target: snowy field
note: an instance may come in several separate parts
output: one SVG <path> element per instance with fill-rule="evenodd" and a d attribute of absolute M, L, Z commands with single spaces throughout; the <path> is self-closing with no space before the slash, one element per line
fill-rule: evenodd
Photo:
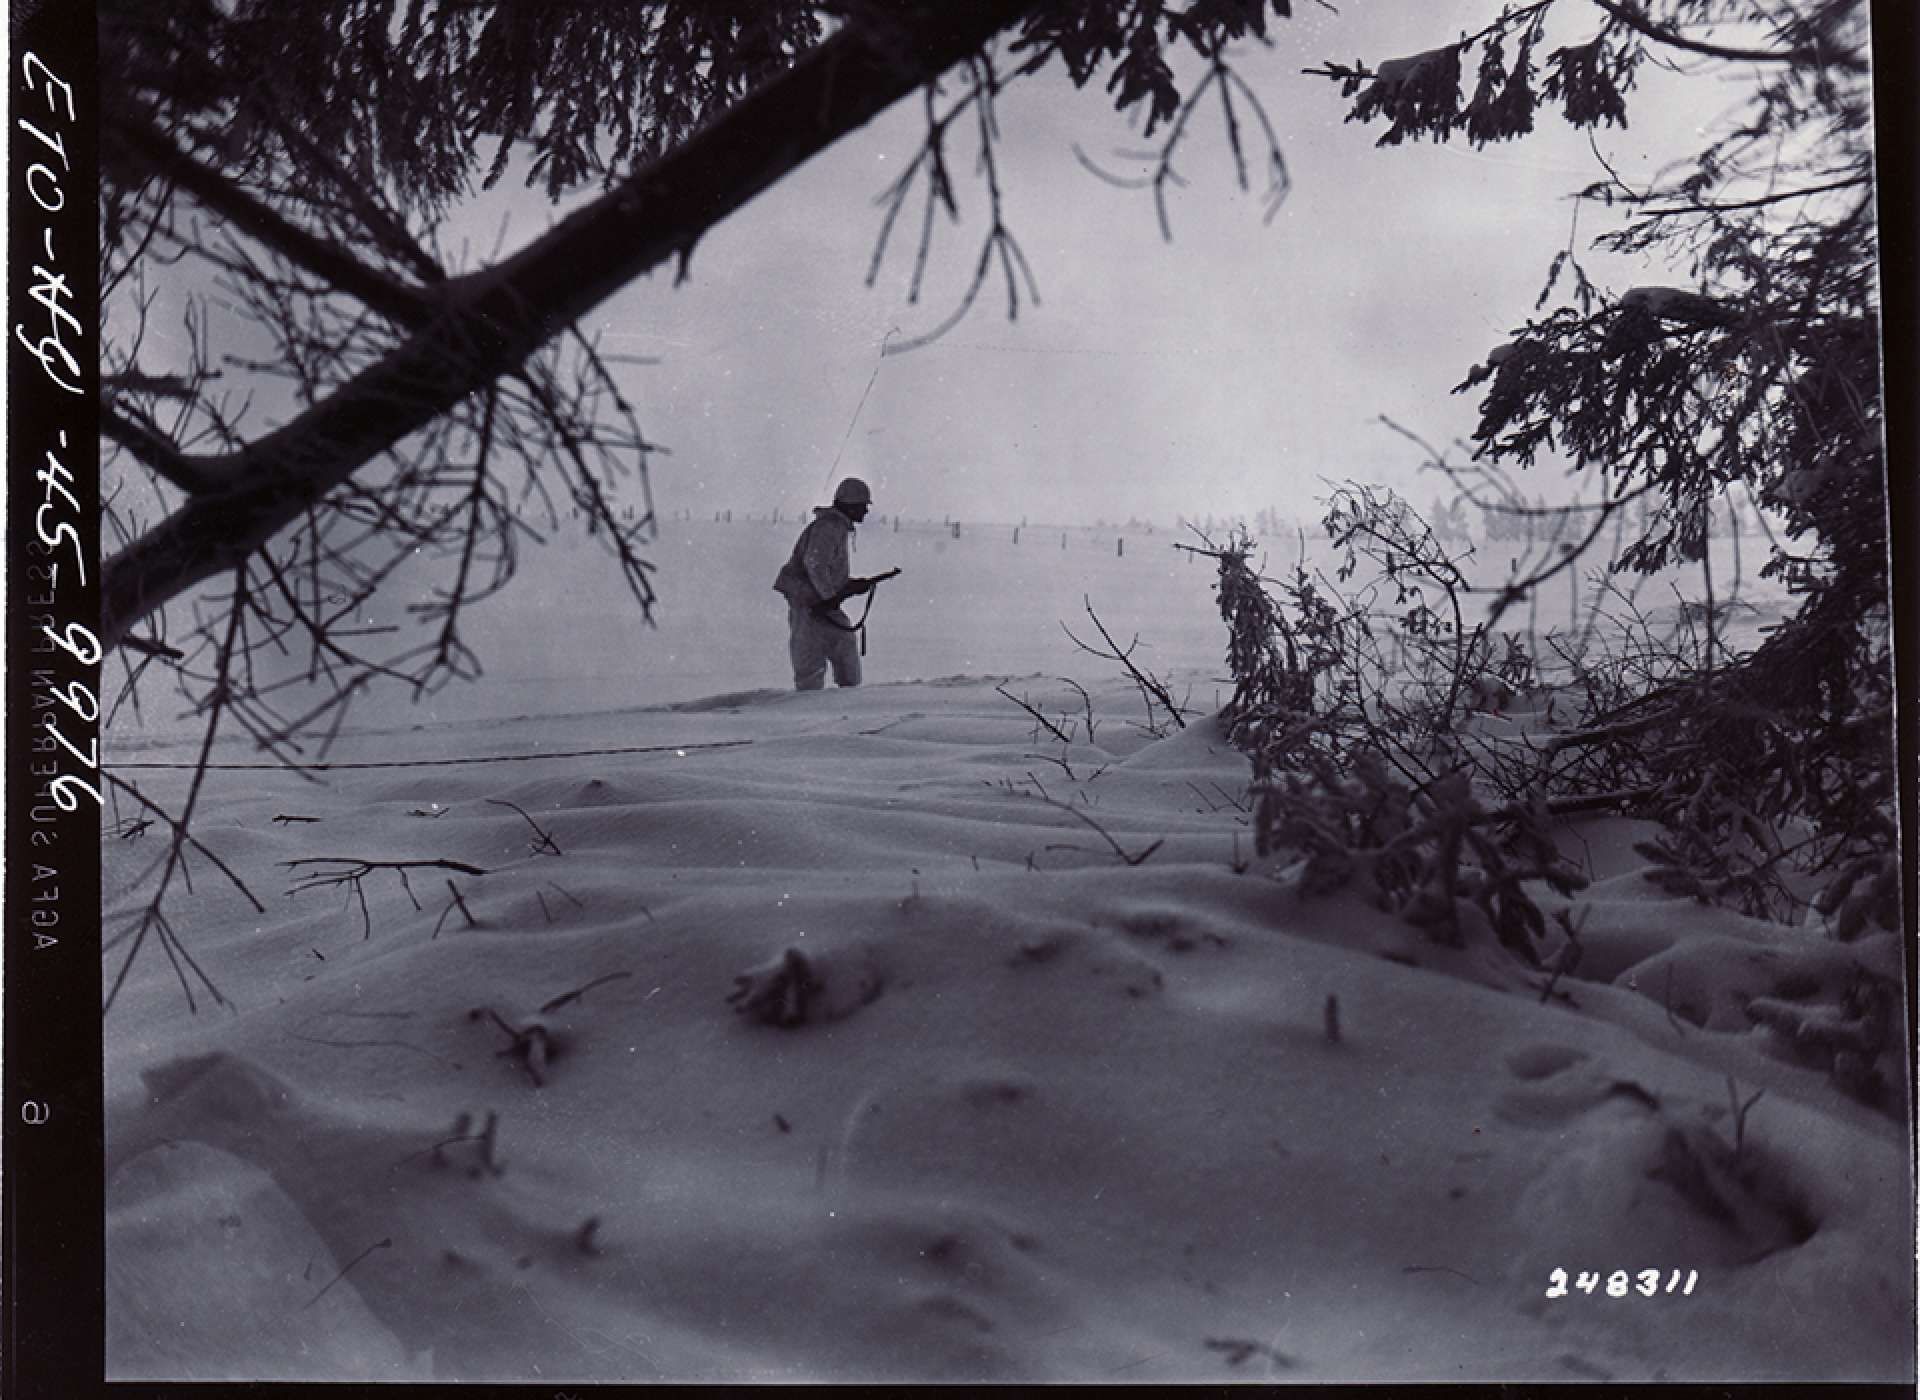
<path fill-rule="evenodd" d="M 407 691 L 376 689 L 354 704 L 349 727 L 384 729 L 449 722 L 622 710 L 789 684 L 785 604 L 770 584 L 802 524 L 791 508 L 782 519 L 666 520 L 647 552 L 659 596 L 653 626 L 645 624 L 610 555 L 569 522 L 546 545 L 523 550 L 520 577 L 499 595 L 474 605 L 464 629 L 486 670 L 481 684 L 454 685 L 417 700 Z M 1202 543 L 1193 530 L 964 522 L 959 539 L 940 521 L 871 522 L 857 533 L 854 573 L 904 572 L 879 588 L 870 615 L 868 682 L 1040 674 L 1088 680 L 1119 669 L 1079 650 L 1064 628 L 1091 645 L 1103 645 L 1084 608 L 1087 599 L 1122 646 L 1138 637 L 1137 664 L 1156 674 L 1177 674 L 1195 706 L 1210 710 L 1232 690 L 1224 669 L 1225 635 L 1213 597 L 1214 565 L 1174 547 Z M 1743 574 L 1744 593 L 1763 605 L 1739 624 L 1747 639 L 1782 614 L 1779 593 L 1753 576 L 1765 542 L 1716 540 L 1713 564 L 1721 583 Z M 122 709 L 110 734 L 124 747 L 198 732 L 169 696 L 149 694 L 140 716 Z M 1586 568 L 1559 576 L 1543 591 L 1536 619 L 1540 630 L 1573 625 L 1594 592 Z M 362 621 L 369 626 L 417 626 L 407 611 L 430 598 L 425 572 L 410 589 L 404 574 Z M 1697 596 L 1698 579 L 1677 569 L 1640 585 L 1647 611 L 1670 619 L 1677 587 Z M 1522 545 L 1493 543 L 1476 550 L 1476 579 L 1489 588 L 1504 580 Z M 1302 544 L 1292 537 L 1262 541 L 1267 574 L 1290 576 Z M 1323 539 L 1307 536 L 1307 565 L 1330 574 L 1334 563 Z M 1514 610 L 1502 626 L 1525 628 L 1524 610 Z"/>
<path fill-rule="evenodd" d="M 878 594 L 864 689 L 790 694 L 781 608 L 769 585 L 797 522 L 665 526 L 658 630 L 628 623 L 612 569 L 586 550 L 551 551 L 530 583 L 489 605 L 486 682 L 414 707 L 374 697 L 330 755 L 321 783 L 266 769 L 217 772 L 197 833 L 260 897 L 257 911 L 201 861 L 172 923 L 228 1004 L 188 1008 L 168 957 L 147 947 L 107 1021 L 109 1376 L 588 1381 L 1913 1379 L 1912 1210 L 1905 1125 L 1846 1097 L 1744 1016 L 1745 998 L 1831 986 L 1854 961 L 1898 969 L 1895 936 L 1844 944 L 1665 897 L 1639 875 L 1636 823 L 1591 819 L 1564 832 L 1586 869 L 1584 961 L 1554 999 L 1496 947 L 1443 950 L 1353 893 L 1303 898 L 1278 858 L 1255 860 L 1242 796 L 1249 770 L 1208 719 L 1156 740 L 1118 668 L 1076 651 L 1059 622 L 1092 641 L 1080 598 L 1210 712 L 1224 648 L 1207 565 L 1152 535 L 1040 528 L 863 529 L 855 571 L 905 570 Z M 113 737 L 112 762 L 175 763 L 190 754 L 160 705 Z M 312 857 L 456 863 L 295 893 Z M 153 833 L 105 842 L 108 929 L 159 842 Z M 1045 743 L 995 684 L 1083 722 L 1072 749 Z M 777 1027 L 729 1003 L 742 990 L 806 1019 Z M 180 770 L 126 771 L 163 801 L 184 792 Z"/>

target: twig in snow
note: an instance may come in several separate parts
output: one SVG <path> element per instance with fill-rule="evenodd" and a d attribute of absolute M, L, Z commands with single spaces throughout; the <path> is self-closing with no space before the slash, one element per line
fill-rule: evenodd
<path fill-rule="evenodd" d="M 1209 783 L 1231 807 L 1242 813 L 1250 813 L 1251 808 L 1244 796 L 1236 796 L 1227 792 L 1216 783 Z"/>
<path fill-rule="evenodd" d="M 1028 713 L 1035 721 L 1037 726 L 1045 729 L 1064 745 L 1071 745 L 1073 740 L 1071 735 L 1024 698 L 1014 696 L 1002 686 L 996 686 L 995 691 Z"/>
<path fill-rule="evenodd" d="M 490 1007 L 479 1007 L 469 1012 L 469 1019 L 488 1018 L 509 1037 L 508 1047 L 496 1053 L 498 1058 L 512 1057 L 520 1060 L 537 1088 L 544 1087 L 545 1071 L 554 1050 L 554 1038 L 548 1028 L 536 1021 L 524 1027 L 514 1027 Z"/>
<path fill-rule="evenodd" d="M 1131 655 L 1140 643 L 1137 634 L 1123 650 L 1093 610 L 1089 597 L 1083 594 L 1083 606 L 1109 648 L 1104 652 L 1082 641 L 1062 624 L 1063 629 L 1076 646 L 1101 659 L 1115 661 L 1122 665 L 1134 682 L 1147 708 L 1148 718 L 1147 731 L 1157 737 L 1165 731 L 1154 720 L 1156 705 L 1165 711 L 1176 727 L 1185 729 L 1184 707 L 1174 701 L 1164 681 L 1142 670 L 1132 662 Z"/>
<path fill-rule="evenodd" d="M 1250 808 L 1244 800 L 1229 793 L 1217 783 L 1210 782 L 1209 786 L 1224 800 L 1218 804 L 1195 783 L 1189 780 L 1187 785 L 1207 805 L 1206 810 L 1210 813 L 1218 812 L 1224 805 L 1242 813 L 1250 813 Z"/>
<path fill-rule="evenodd" d="M 1081 698 L 1083 704 L 1086 739 L 1090 746 L 1095 742 L 1095 727 L 1096 723 L 1089 693 L 1081 685 L 1069 678 L 1060 677 L 1061 682 L 1075 690 Z"/>
<path fill-rule="evenodd" d="M 315 872 L 301 877 L 295 889 L 303 889 L 344 882 L 354 878 L 363 878 L 377 869 L 391 869 L 397 871 L 420 868 L 441 868 L 476 876 L 485 876 L 489 871 L 466 863 L 447 859 L 379 860 L 351 857 L 310 857 L 279 862 L 289 868 L 316 863 L 349 867 L 343 871 Z"/>
<path fill-rule="evenodd" d="M 1764 1086 L 1742 1103 L 1739 1097 L 1737 1082 L 1730 1074 L 1726 1080 L 1734 1124 L 1734 1136 L 1733 1155 L 1736 1166 L 1743 1154 L 1745 1123 L 1749 1112 L 1766 1092 Z"/>
<path fill-rule="evenodd" d="M 489 804 L 505 806 L 518 813 L 533 830 L 537 838 L 529 843 L 531 852 L 536 855 L 543 854 L 561 856 L 563 852 L 551 834 L 543 828 L 523 809 L 509 800 L 488 797 Z"/>
<path fill-rule="evenodd" d="M 1051 763 L 1061 768 L 1069 781 L 1078 781 L 1077 776 L 1066 757 L 1037 753 L 1023 755 L 1029 758 Z"/>
<path fill-rule="evenodd" d="M 464 1110 L 458 1114 L 452 1127 L 452 1134 L 402 1159 L 399 1165 L 430 1155 L 435 1166 L 445 1166 L 443 1149 L 464 1142 L 474 1142 L 479 1144 L 480 1165 L 473 1168 L 470 1173 L 476 1177 L 487 1171 L 498 1177 L 505 1172 L 496 1159 L 495 1150 L 497 1144 L 498 1112 L 489 1110 L 484 1128 L 478 1133 L 469 1132 L 473 1116 Z"/>
<path fill-rule="evenodd" d="M 1088 826 L 1103 838 L 1118 857 L 1131 867 L 1142 864 L 1164 844 L 1164 838 L 1157 839 L 1137 854 L 1129 854 L 1104 827 L 1080 809 L 1051 798 L 1041 789 L 1037 797 L 1047 805 L 1068 813 Z M 1030 854 L 1029 865 L 1032 869 L 1032 859 Z M 1040 784 L 1035 780 L 1036 789 Z"/>
<path fill-rule="evenodd" d="M 550 999 L 539 1007 L 540 1014 L 548 1014 L 583 996 L 589 990 L 612 981 L 633 976 L 630 971 L 622 970 L 598 977 L 581 986 Z"/>
<path fill-rule="evenodd" d="M 432 938 L 436 939 L 450 914 L 457 906 L 469 930 L 478 926 L 452 880 L 448 879 L 446 883 L 451 897 L 450 902 L 436 923 Z"/>
<path fill-rule="evenodd" d="M 303 1310 L 314 1305 L 355 1266 L 376 1250 L 391 1248 L 392 1242 L 390 1237 L 376 1242 L 365 1249 L 351 1261 L 330 1281 L 303 1306 Z"/>
<path fill-rule="evenodd" d="M 416 911 L 423 908 L 412 892 L 407 873 L 410 869 L 429 868 L 451 869 L 478 876 L 489 873 L 478 867 L 446 859 L 389 861 L 352 857 L 309 857 L 280 862 L 293 870 L 308 865 L 335 867 L 340 868 L 315 870 L 300 876 L 288 892 L 292 894 L 339 885 L 346 887 L 359 904 L 363 922 L 363 939 L 371 936 L 371 922 L 364 891 L 364 878 L 378 870 L 386 869 L 395 871 Z"/>

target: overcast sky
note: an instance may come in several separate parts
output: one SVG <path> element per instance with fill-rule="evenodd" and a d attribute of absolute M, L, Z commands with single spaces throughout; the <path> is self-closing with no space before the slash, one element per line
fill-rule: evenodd
<path fill-rule="evenodd" d="M 1438 445 L 1470 433 L 1478 394 L 1449 395 L 1468 370 L 1530 315 L 1552 256 L 1569 241 L 1572 191 L 1600 176 L 1587 138 L 1544 109 L 1531 137 L 1483 150 L 1419 143 L 1376 149 L 1379 127 L 1348 124 L 1338 86 L 1300 71 L 1328 60 L 1376 62 L 1437 47 L 1487 23 L 1497 0 L 1343 0 L 1338 15 L 1308 3 L 1272 27 L 1274 45 L 1243 44 L 1234 61 L 1274 123 L 1292 190 L 1271 223 L 1257 167 L 1248 193 L 1238 190 L 1217 102 L 1202 106 L 1176 164 L 1189 185 L 1170 194 L 1171 243 L 1162 239 L 1150 194 L 1105 184 L 1078 161 L 1075 147 L 1115 174 L 1141 173 L 1143 138 L 1115 113 L 1101 77 L 1077 92 L 1057 63 L 1001 100 L 998 157 L 1005 215 L 1040 286 L 1011 323 L 997 270 L 968 317 L 933 344 L 881 357 L 889 331 L 897 347 L 935 330 L 957 306 L 989 223 L 972 128 L 957 129 L 948 147 L 962 220 L 940 219 L 923 297 L 906 301 L 920 207 L 915 191 L 875 287 L 864 283 L 883 215 L 875 200 L 920 147 L 920 103 L 903 102 L 775 185 L 706 235 L 680 287 L 667 269 L 626 289 L 587 323 L 608 349 L 658 362 L 620 370 L 650 438 L 670 449 L 652 465 L 655 503 L 663 515 L 795 512 L 826 500 L 838 475 L 870 479 L 881 515 L 1062 524 L 1280 513 L 1313 518 L 1326 478 L 1385 481 L 1427 504 L 1442 482 L 1419 472 L 1420 450 L 1378 422 L 1383 413 Z M 1734 106 L 1740 90 L 1722 73 L 1680 78 L 1644 68 L 1629 104 L 1634 126 L 1595 135 L 1610 164 L 1632 179 L 1689 150 Z M 560 207 L 510 179 L 455 219 L 446 243 L 463 271 L 529 242 L 597 188 Z M 1590 273 L 1613 291 L 1684 274 L 1586 253 Z M 182 347 L 178 307 L 158 310 L 147 325 L 150 354 Z M 1599 11 L 1575 6 L 1547 46 L 1590 38 Z M 269 419 L 293 411 L 276 384 L 247 384 Z M 1563 495 L 1565 475 L 1548 467 L 1527 488 Z M 1580 247 L 1606 225 L 1591 206 L 1580 214 Z M 248 328 L 224 324 L 228 350 L 248 349 Z M 205 288 L 198 274 L 181 273 L 175 293 Z M 1251 157 L 1263 154 L 1243 109 Z"/>
<path fill-rule="evenodd" d="M 1438 443 L 1469 432 L 1477 395 L 1448 395 L 1469 368 L 1529 315 L 1552 254 L 1569 239 L 1569 192 L 1598 175 L 1585 138 L 1548 113 L 1532 138 L 1480 151 L 1420 143 L 1376 150 L 1378 128 L 1346 123 L 1338 88 L 1298 71 L 1329 58 L 1379 60 L 1445 44 L 1495 11 L 1487 0 L 1353 1 L 1337 16 L 1309 7 L 1276 27 L 1274 48 L 1245 47 L 1238 63 L 1274 122 L 1294 184 L 1280 213 L 1265 223 L 1262 179 L 1238 191 L 1216 104 L 1200 111 L 1178 167 L 1192 184 L 1171 197 L 1172 243 L 1163 242 L 1149 195 L 1106 185 L 1077 162 L 1075 145 L 1116 173 L 1141 169 L 1118 153 L 1143 146 L 1097 85 L 1077 93 L 1057 65 L 1003 100 L 999 159 L 1007 219 L 1034 269 L 1042 300 L 1010 323 L 997 273 L 967 319 L 934 344 L 881 358 L 883 337 L 905 341 L 935 328 L 956 306 L 987 229 L 985 185 L 969 180 L 976 145 L 967 132 L 952 150 L 962 221 L 938 226 L 929 286 L 916 306 L 905 300 L 919 210 L 916 196 L 875 288 L 863 284 L 882 215 L 873 201 L 918 147 L 919 104 L 906 102 L 806 165 L 717 228 L 698 246 L 687 285 L 659 275 L 609 302 L 599 323 L 608 347 L 661 360 L 628 376 L 649 432 L 672 449 L 652 477 L 662 513 L 792 510 L 825 500 L 835 476 L 856 472 L 874 483 L 881 513 L 1038 522 L 1312 511 L 1324 477 L 1387 480 L 1430 500 L 1438 478 L 1415 476 L 1420 452 L 1377 422 L 1384 413 Z M 1627 175 L 1642 174 L 1727 108 L 1735 95 L 1721 79 L 1651 77 L 1634 108 L 1635 127 L 1601 134 L 1600 146 Z M 1596 258 L 1598 279 L 1617 290 L 1675 274 Z M 532 232 L 552 218 L 543 201 L 523 193 L 518 228 Z M 1581 243 L 1603 226 L 1591 209 L 1582 215 Z"/>

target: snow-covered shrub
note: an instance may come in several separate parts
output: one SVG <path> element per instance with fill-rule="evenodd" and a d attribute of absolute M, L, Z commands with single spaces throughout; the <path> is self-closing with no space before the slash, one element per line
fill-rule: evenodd
<path fill-rule="evenodd" d="M 1900 1054 L 1899 985 L 1859 969 L 1831 997 L 1815 1000 L 1794 1000 L 1778 997 L 1756 997 L 1747 1002 L 1747 1015 L 1755 1025 L 1768 1027 L 1799 1060 L 1826 1070 L 1841 1088 L 1860 1101 L 1878 1105 L 1886 1101 L 1888 1088 L 1883 1063 Z"/>
<path fill-rule="evenodd" d="M 1546 800 L 1558 811 L 1611 809 L 1653 818 L 1666 830 L 1637 848 L 1662 888 L 1773 921 L 1799 923 L 1813 904 L 1844 938 L 1898 924 L 1898 877 L 1882 870 L 1897 846 L 1891 754 L 1892 697 L 1884 612 L 1848 621 L 1854 640 L 1835 641 L 1804 623 L 1783 642 L 1779 633 L 1748 655 L 1736 652 L 1726 637 L 1736 599 L 1684 600 L 1674 620 L 1657 626 L 1617 582 L 1605 579 L 1578 626 L 1542 639 L 1561 671 L 1549 693 L 1545 731 L 1491 733 L 1473 722 L 1476 712 L 1506 710 L 1515 695 L 1541 685 L 1527 637 L 1492 626 L 1504 608 L 1470 623 L 1466 555 L 1451 554 L 1417 512 L 1391 492 L 1351 485 L 1334 493 L 1325 518 L 1328 535 L 1343 555 L 1333 582 L 1305 577 L 1280 590 L 1247 567 L 1253 544 L 1243 533 L 1216 555 L 1236 690 L 1227 714 L 1229 736 L 1251 756 L 1259 784 L 1320 754 L 1351 778 L 1362 754 L 1427 794 L 1464 772 L 1478 795 L 1513 811 Z"/>
<path fill-rule="evenodd" d="M 1468 773 L 1458 772 L 1418 792 L 1392 777 L 1376 757 L 1362 753 L 1344 773 L 1327 754 L 1312 755 L 1306 773 L 1281 773 L 1256 782 L 1256 841 L 1261 855 L 1283 847 L 1303 852 L 1298 887 L 1306 894 L 1328 893 L 1358 879 L 1370 885 L 1379 902 L 1445 945 L 1462 946 L 1476 930 L 1490 931 L 1502 946 L 1536 967 L 1540 965 L 1539 946 L 1547 931 L 1547 921 L 1527 885 L 1539 881 L 1565 896 L 1585 888 L 1586 877 L 1561 856 L 1552 838 L 1545 809 L 1538 805 L 1488 809 L 1476 798 Z"/>
<path fill-rule="evenodd" d="M 1220 714 L 1232 743 L 1255 757 L 1256 768 L 1264 770 L 1301 752 L 1311 736 L 1336 717 L 1349 652 L 1342 615 L 1315 584 L 1303 564 L 1296 566 L 1291 582 L 1264 578 L 1251 564 L 1255 541 L 1243 528 L 1236 528 L 1223 546 L 1199 550 L 1217 561 L 1216 598 L 1228 632 L 1227 664 L 1236 688 Z"/>
<path fill-rule="evenodd" d="M 1571 467 L 1605 503 L 1569 551 L 1576 556 L 1611 522 L 1626 529 L 1612 572 L 1647 577 L 1680 565 L 1699 568 L 1704 599 L 1702 650 L 1641 653 L 1651 667 L 1586 675 L 1618 684 L 1610 696 L 1591 689 L 1579 733 L 1555 738 L 1538 779 L 1551 796 L 1629 794 L 1669 828 L 1655 855 L 1662 884 L 1773 917 L 1802 917 L 1809 892 L 1824 914 L 1847 907 L 1846 928 L 1898 920 L 1896 882 L 1856 899 L 1847 871 L 1895 852 L 1887 472 L 1870 7 L 1861 0 L 1800 4 L 1665 0 L 1662 24 L 1638 8 L 1602 3 L 1607 17 L 1566 45 L 1548 36 L 1553 4 L 1505 5 L 1491 23 L 1418 54 L 1309 69 L 1335 83 L 1384 146 L 1418 138 L 1478 145 L 1525 138 L 1554 109 L 1576 131 L 1625 124 L 1637 74 L 1671 43 L 1695 49 L 1704 83 L 1742 71 L 1740 105 L 1659 170 L 1635 175 L 1610 165 L 1575 197 L 1609 211 L 1613 224 L 1592 246 L 1645 264 L 1659 280 L 1613 294 L 1587 277 L 1576 242 L 1554 255 L 1532 315 L 1468 372 L 1455 392 L 1479 392 L 1472 471 Z M 1794 609 L 1751 651 L 1728 648 L 1716 625 L 1710 534 L 1739 504 L 1763 525 L 1769 543 L 1760 573 L 1794 599 Z M 1746 52 L 1676 38 L 1700 25 L 1756 24 L 1779 41 L 1755 70 Z M 1528 527 L 1542 517 L 1505 494 L 1485 526 Z"/>
<path fill-rule="evenodd" d="M 1419 513 L 1393 492 L 1350 484 L 1333 495 L 1322 524 L 1342 558 L 1334 579 L 1317 578 L 1301 563 L 1287 580 L 1266 577 L 1251 565 L 1255 542 L 1241 529 L 1223 546 L 1196 550 L 1215 560 L 1220 571 L 1215 594 L 1228 631 L 1227 663 L 1236 687 L 1222 714 L 1230 739 L 1254 759 L 1256 776 L 1299 765 L 1309 753 L 1333 754 L 1344 768 L 1364 753 L 1427 782 L 1443 775 L 1459 762 L 1463 721 L 1474 711 L 1499 711 L 1535 680 L 1531 653 L 1520 636 L 1465 621 L 1469 585 L 1462 566 L 1471 552 L 1453 554 Z"/>
<path fill-rule="evenodd" d="M 1638 849 L 1654 864 L 1649 876 L 1669 890 L 1781 922 L 1800 922 L 1810 902 L 1824 915 L 1845 915 L 1839 936 L 1851 939 L 1871 921 L 1891 930 L 1899 920 L 1897 877 L 1860 878 L 1888 867 L 1898 846 L 1892 755 L 1890 668 L 1842 664 L 1823 677 L 1809 655 L 1767 652 L 1771 642 L 1749 657 L 1713 666 L 1704 655 L 1690 672 L 1677 652 L 1667 657 L 1658 681 L 1634 685 L 1616 674 L 1607 688 L 1615 698 L 1589 707 L 1576 727 L 1551 739 L 1550 789 L 1565 790 L 1576 775 L 1594 787 L 1608 783 L 1639 792 L 1638 805 L 1667 829 Z"/>

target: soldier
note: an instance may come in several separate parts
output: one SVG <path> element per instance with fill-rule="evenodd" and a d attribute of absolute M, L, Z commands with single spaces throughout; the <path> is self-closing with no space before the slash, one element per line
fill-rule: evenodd
<path fill-rule="evenodd" d="M 850 576 L 849 548 L 854 529 L 868 514 L 873 496 L 865 481 L 850 476 L 839 483 L 830 507 L 815 507 L 813 520 L 805 527 L 773 585 L 789 602 L 790 651 L 797 690 L 823 689 L 829 663 L 839 687 L 857 686 L 862 679 L 858 629 L 839 606 L 846 599 L 869 592 L 878 580 Z"/>

